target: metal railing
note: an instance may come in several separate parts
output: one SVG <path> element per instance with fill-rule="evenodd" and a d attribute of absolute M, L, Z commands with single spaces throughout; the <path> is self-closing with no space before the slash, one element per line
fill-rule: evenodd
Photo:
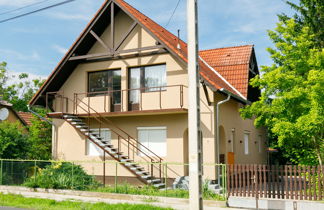
<path fill-rule="evenodd" d="M 73 94 L 77 101 L 79 98 L 86 99 L 88 106 L 91 106 L 92 100 L 95 96 L 99 96 L 103 97 L 103 105 L 99 107 L 103 107 L 103 112 L 112 112 L 112 106 L 116 105 L 120 106 L 120 112 L 131 111 L 157 110 L 161 110 L 170 108 L 169 104 L 175 100 L 177 104 L 173 104 L 172 108 L 184 108 L 185 105 L 184 92 L 187 86 L 183 85 L 171 85 L 167 86 L 148 87 L 140 88 L 136 88 L 119 90 L 103 91 L 89 92 L 77 93 Z M 155 94 L 154 99 L 157 102 L 154 107 L 153 105 L 148 105 L 149 108 L 143 108 L 143 105 L 145 105 L 145 101 L 143 99 L 143 95 L 150 94 Z M 133 103 L 138 105 L 138 109 L 132 109 L 131 105 L 132 103 L 130 98 L 131 92 L 136 92 L 135 103 Z M 78 110 L 77 107 L 73 107 L 72 113 L 78 114 Z M 120 95 L 119 96 L 120 103 L 115 103 L 116 95 Z M 170 93 L 179 93 L 173 98 L 169 98 L 173 95 Z M 164 101 L 167 105 L 162 105 Z M 164 92 L 168 95 L 163 96 Z M 178 99 L 175 98 L 178 97 Z M 110 102 L 110 104 L 107 103 Z"/>
<path fill-rule="evenodd" d="M 45 182 L 56 182 L 55 187 L 57 189 L 88 190 L 102 192 L 120 193 L 127 194 L 137 194 L 135 188 L 139 190 L 138 194 L 145 195 L 140 191 L 144 188 L 134 177 L 128 176 L 122 168 L 124 163 L 113 161 L 86 161 L 76 160 L 66 161 L 44 160 L 24 160 L 0 159 L 0 185 L 11 186 L 27 186 L 35 188 L 44 188 L 42 184 L 46 184 L 47 189 L 49 185 Z M 166 184 L 163 191 L 156 189 L 154 193 L 160 193 L 155 196 L 163 196 L 172 197 L 182 195 L 185 193 L 177 191 L 177 190 L 181 189 L 186 192 L 188 189 L 179 185 L 175 186 L 175 181 L 180 175 L 174 173 L 174 170 L 183 170 L 184 167 L 188 167 L 188 164 L 173 162 L 156 163 L 144 162 L 133 162 L 139 165 L 155 165 L 159 164 L 165 169 L 165 173 L 162 178 Z M 226 165 L 221 164 L 203 163 L 204 171 L 212 171 L 217 165 L 222 171 L 226 171 Z M 84 181 L 84 176 L 80 171 L 80 167 L 88 175 L 93 177 L 100 185 L 95 185 L 95 189 L 91 185 L 94 183 Z M 225 200 L 227 195 L 226 190 L 226 182 L 222 182 L 222 188 L 225 189 L 213 198 Z M 49 169 L 49 167 L 53 176 L 44 179 L 44 170 Z M 205 187 L 203 188 L 207 195 L 212 195 L 214 194 Z M 148 193 L 153 193 L 154 189 L 149 188 Z M 211 179 L 205 178 L 205 183 Z M 173 196 L 172 195 L 172 190 L 175 190 Z M 27 185 L 28 182 L 32 182 L 32 184 Z M 148 194 L 146 195 L 154 196 L 154 194 Z M 187 192 L 187 197 L 189 196 L 189 192 Z M 225 176 L 223 180 L 227 180 Z M 213 199 L 210 196 L 208 199 Z"/>
<path fill-rule="evenodd" d="M 122 153 L 127 154 L 128 158 L 134 158 L 136 153 L 136 157 L 144 160 L 142 161 L 148 161 L 152 163 L 158 163 L 162 163 L 163 159 L 140 142 L 131 136 L 125 131 L 117 126 L 111 121 L 104 117 L 91 107 L 80 99 L 75 96 L 73 100 L 65 96 L 58 92 L 47 93 L 49 94 L 53 94 L 57 97 L 61 97 L 63 103 L 64 99 L 68 105 L 69 100 L 75 106 L 79 107 L 86 112 L 87 116 L 88 134 L 91 130 L 91 119 L 96 120 L 99 125 L 99 137 L 101 132 L 101 128 L 109 128 L 111 132 L 117 136 L 117 145 L 118 157 L 117 161 Z M 157 169 L 159 173 L 157 177 L 161 178 L 163 173 L 162 169 L 160 164 L 158 169 L 152 164 L 148 172 L 150 172 L 153 177 L 154 175 L 154 169 Z M 106 153 L 110 154 L 105 149 L 96 142 L 91 139 L 90 134 L 86 137 L 104 151 L 104 155 Z M 122 150 L 122 145 L 126 146 L 127 150 L 126 152 Z M 83 107 L 79 104 L 82 104 L 87 107 Z"/>

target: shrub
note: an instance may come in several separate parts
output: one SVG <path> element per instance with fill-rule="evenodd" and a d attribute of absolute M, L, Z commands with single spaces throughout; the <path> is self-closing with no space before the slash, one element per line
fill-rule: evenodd
<path fill-rule="evenodd" d="M 38 169 L 38 173 L 27 179 L 23 186 L 35 188 L 58 189 L 70 189 L 83 190 L 87 190 L 99 187 L 99 183 L 95 180 L 93 176 L 88 175 L 81 166 L 66 162 L 57 162 L 47 166 L 43 169 Z"/>

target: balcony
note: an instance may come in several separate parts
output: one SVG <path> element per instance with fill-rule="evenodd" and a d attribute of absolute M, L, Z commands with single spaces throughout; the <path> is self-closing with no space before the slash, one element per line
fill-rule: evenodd
<path fill-rule="evenodd" d="M 68 93 L 54 92 L 46 94 L 46 107 L 54 111 L 49 115 L 54 115 L 60 113 L 75 114 L 73 115 L 85 116 L 97 113 L 107 116 L 118 115 L 139 115 L 156 113 L 155 114 L 187 112 L 188 105 L 187 102 L 187 86 L 183 85 L 173 85 L 171 86 L 165 86 L 145 88 L 141 88 L 109 91 L 88 92 L 80 93 Z"/>

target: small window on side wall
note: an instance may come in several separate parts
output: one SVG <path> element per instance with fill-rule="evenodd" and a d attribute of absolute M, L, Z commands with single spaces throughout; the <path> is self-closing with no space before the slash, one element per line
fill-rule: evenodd
<path fill-rule="evenodd" d="M 249 154 L 249 141 L 250 133 L 249 132 L 245 132 L 244 135 L 244 154 L 247 155 Z"/>
<path fill-rule="evenodd" d="M 103 156 L 103 150 L 100 148 L 98 146 L 88 139 L 86 141 L 86 155 L 89 156 Z M 101 128 L 99 133 L 99 129 L 91 129 L 92 132 L 96 134 L 100 134 L 100 136 L 103 140 L 110 141 L 111 139 L 111 134 L 110 130 L 106 128 Z"/>

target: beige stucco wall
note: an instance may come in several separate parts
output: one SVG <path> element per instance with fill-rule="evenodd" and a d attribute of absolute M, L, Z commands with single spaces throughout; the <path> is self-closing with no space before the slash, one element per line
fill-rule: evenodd
<path fill-rule="evenodd" d="M 158 64 L 166 64 L 167 76 L 167 85 L 187 85 L 187 74 L 186 67 L 175 59 L 171 54 L 165 54 L 120 60 L 85 63 L 79 64 L 60 90 L 68 98 L 73 99 L 75 93 L 83 93 L 87 92 L 87 78 L 88 72 L 101 70 L 120 69 L 122 77 L 122 89 L 128 89 L 128 68 L 136 66 Z M 165 162 L 187 163 L 188 159 L 187 124 L 187 113 L 175 113 L 163 114 L 156 112 L 149 115 L 127 116 L 120 116 L 110 117 L 109 119 L 136 139 L 137 139 L 137 127 L 142 127 L 163 126 L 167 127 L 167 156 L 163 158 Z M 226 154 L 229 150 L 231 146 L 227 142 L 232 128 L 235 128 L 235 157 L 236 163 L 260 163 L 265 161 L 265 153 L 258 153 L 256 144 L 254 144 L 254 137 L 260 134 L 265 136 L 264 132 L 254 128 L 252 120 L 244 120 L 240 118 L 238 111 L 240 104 L 232 99 L 231 101 L 221 106 L 220 124 L 224 129 L 225 137 L 226 141 L 221 152 Z M 89 161 L 97 161 L 102 160 L 102 157 L 90 157 L 86 155 L 86 147 L 85 138 L 66 122 L 59 119 L 54 119 L 53 140 L 53 157 L 57 159 Z M 203 134 L 203 149 L 204 153 L 203 157 L 204 163 L 215 163 L 215 134 L 214 105 L 208 105 L 203 89 L 201 87 L 201 127 Z M 143 29 L 138 26 L 120 48 L 128 49 L 155 45 L 155 40 Z M 164 91 L 161 96 L 163 109 L 180 108 L 179 93 L 179 87 L 171 87 Z M 160 94 L 159 92 L 143 93 L 143 102 L 142 106 L 144 110 L 155 110 L 160 108 L 159 102 Z M 84 93 L 84 95 L 77 96 L 85 103 L 89 103 L 98 112 L 106 112 L 110 107 L 104 107 L 103 104 L 109 104 L 109 98 L 102 97 L 91 97 L 89 101 Z M 132 22 L 128 17 L 121 13 L 116 17 L 116 44 L 123 31 L 124 33 Z M 187 175 L 189 168 L 182 166 L 172 166 L 169 163 L 168 177 L 176 177 L 180 175 Z M 103 175 L 103 164 L 83 163 L 82 165 L 91 173 L 97 175 Z M 250 154 L 244 156 L 243 143 L 239 143 L 243 138 L 244 131 L 249 131 L 251 136 L 250 147 Z M 213 166 L 209 166 L 204 168 L 204 174 L 205 178 L 213 179 L 215 175 Z M 108 164 L 106 170 L 106 175 L 112 176 L 115 175 L 115 165 Z M 104 50 L 100 44 L 96 43 L 89 53 L 100 53 Z M 108 28 L 101 37 L 106 43 L 110 43 L 110 28 Z M 127 176 L 132 175 L 122 167 L 118 167 L 118 175 Z M 127 110 L 127 92 L 124 93 L 122 106 L 123 110 Z M 216 102 L 224 97 L 216 96 L 209 90 L 210 99 Z M 184 92 L 184 108 L 188 108 L 187 101 L 187 90 L 185 87 Z M 65 112 L 73 112 L 73 106 L 70 100 L 68 104 L 68 109 L 62 110 Z M 56 102 L 56 111 L 61 111 L 59 99 Z M 116 146 L 116 135 L 112 135 L 112 141 Z M 95 122 L 91 122 L 93 127 L 99 126 Z M 141 161 L 140 158 L 135 156 L 135 161 Z M 77 112 L 82 113 L 82 109 L 79 108 Z"/>

